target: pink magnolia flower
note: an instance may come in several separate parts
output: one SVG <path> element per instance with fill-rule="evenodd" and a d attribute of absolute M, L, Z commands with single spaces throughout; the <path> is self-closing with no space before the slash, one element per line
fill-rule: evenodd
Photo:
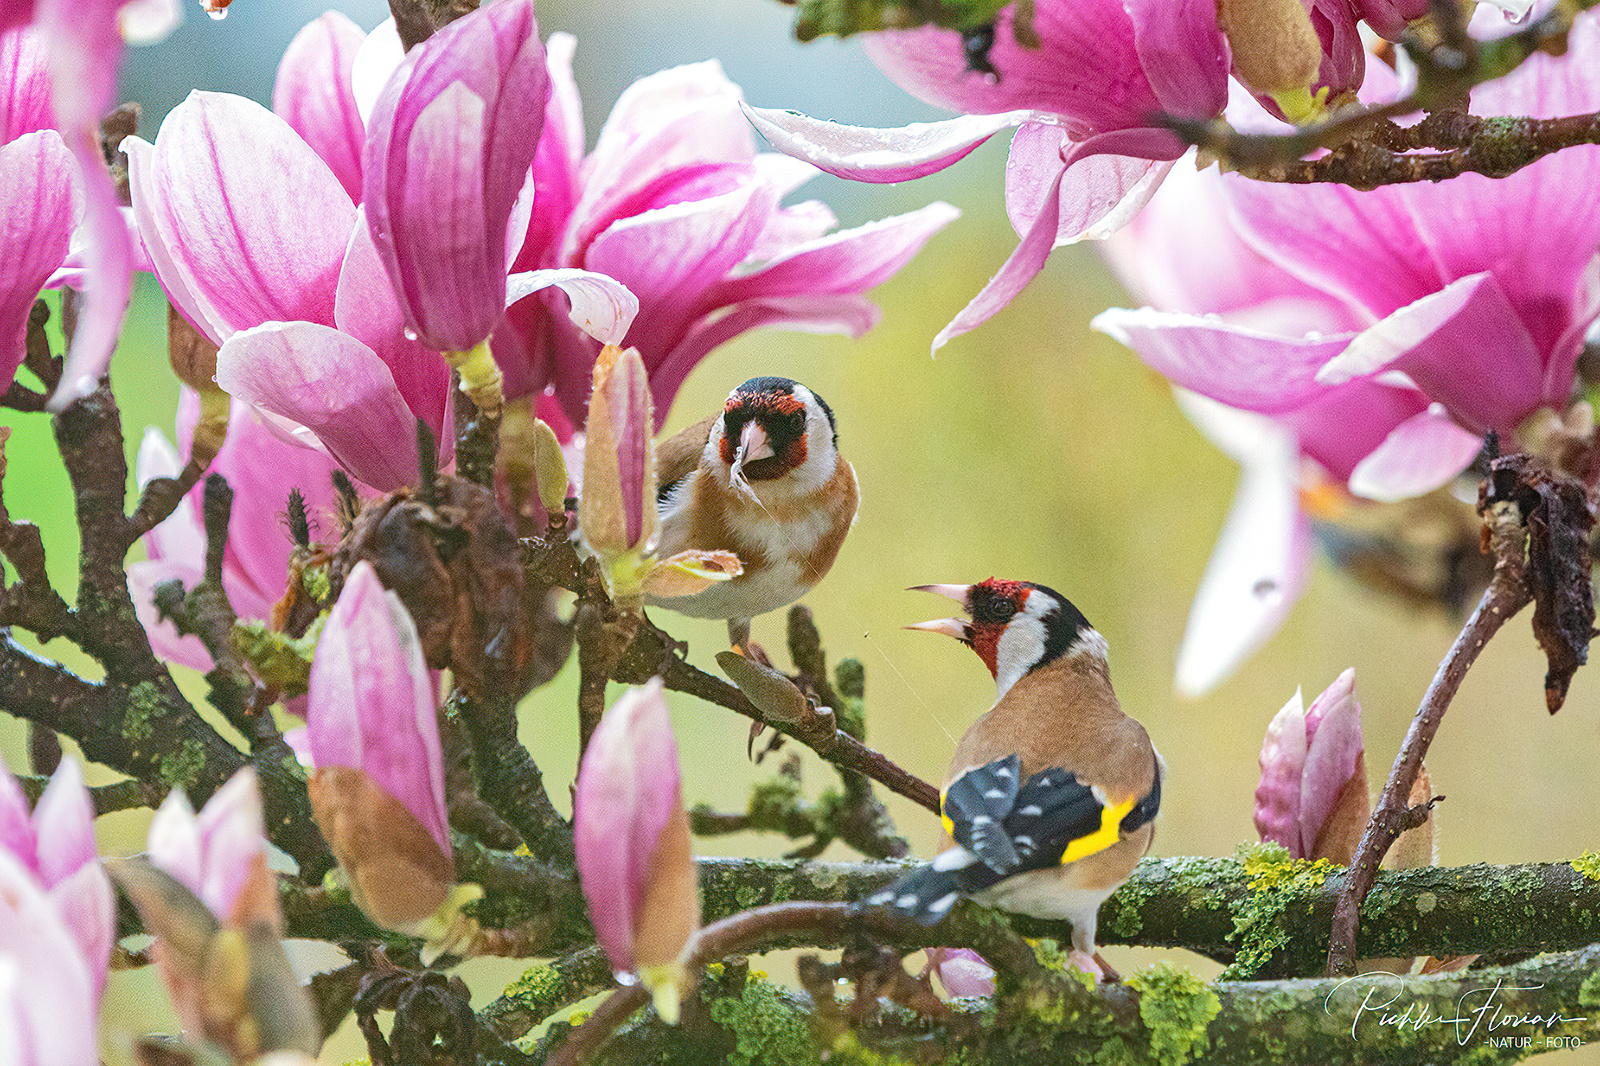
<path fill-rule="evenodd" d="M 233 403 L 227 439 L 208 469 L 225 477 L 234 493 L 223 571 L 224 590 L 239 619 L 267 620 L 285 591 L 294 544 L 281 523 L 292 488 L 303 494 L 314 535 L 328 541 L 336 531 L 337 501 L 330 476 L 337 465 L 322 451 L 289 442 L 247 403 Z M 127 566 L 130 591 L 154 650 L 165 659 L 205 672 L 214 665 L 197 638 L 179 636 L 170 623 L 159 620 L 152 598 L 157 585 L 178 579 L 190 590 L 204 578 L 203 483 L 186 496 L 172 515 L 143 538 L 148 559 Z M 177 476 L 186 461 L 157 429 L 148 428 L 136 461 L 136 477 L 141 486 L 155 478 Z M 194 391 L 184 387 L 178 405 L 177 438 L 189 442 L 201 407 Z"/>
<path fill-rule="evenodd" d="M 218 346 L 217 383 L 226 391 L 297 427 L 357 479 L 380 490 L 393 490 L 415 482 L 415 422 L 423 420 L 439 439 L 441 463 L 450 456 L 449 369 L 439 354 L 408 334 L 405 316 L 364 217 L 328 163 L 283 119 L 241 96 L 195 92 L 168 115 L 153 144 L 134 137 L 125 141 L 135 217 L 161 287 L 186 319 Z M 577 272 L 555 271 L 517 279 L 520 293 L 551 284 L 567 286 L 577 314 L 605 321 L 588 300 L 591 294 L 611 308 L 616 288 Z M 309 127 L 318 116 L 347 120 L 343 111 L 296 112 L 296 120 Z M 325 146 L 350 133 L 347 124 L 332 132 L 323 125 L 316 140 Z"/>
<path fill-rule="evenodd" d="M 364 195 L 378 252 L 399 296 L 407 324 L 429 348 L 465 353 L 486 339 L 503 315 L 506 299 L 506 236 L 513 208 L 538 148 L 549 90 L 544 51 L 537 34 L 533 0 L 498 0 L 449 24 L 409 53 L 378 99 L 367 128 Z"/>
<path fill-rule="evenodd" d="M 0 763 L 0 854 L 17 863 L 49 897 L 51 907 L 69 931 L 75 954 L 93 979 L 93 1003 L 102 991 L 115 932 L 116 918 L 111 885 L 98 860 L 93 829 L 94 809 L 77 762 L 68 758 L 61 763 L 31 813 L 21 787 L 4 763 Z"/>
<path fill-rule="evenodd" d="M 1523 422 L 1543 407 L 1567 408 L 1584 335 L 1600 313 L 1600 191 L 1586 177 L 1600 160 L 1600 150 L 1586 145 L 1549 156 L 1502 180 L 1469 175 L 1436 184 L 1396 185 L 1364 193 L 1339 186 L 1286 187 L 1208 172 L 1170 180 L 1151 208 L 1162 212 L 1123 237 L 1113 259 L 1131 287 L 1155 306 L 1102 313 L 1094 325 L 1125 343 L 1180 387 L 1205 397 L 1234 426 L 1232 451 L 1248 456 L 1241 495 L 1195 605 L 1186 642 L 1205 642 L 1209 660 L 1180 671 L 1180 687 L 1199 692 L 1220 680 L 1276 627 L 1299 588 L 1307 539 L 1295 489 L 1301 462 L 1361 497 L 1398 501 L 1445 485 L 1477 456 L 1485 430 L 1513 440 Z M 1600 107 L 1600 86 L 1588 74 L 1600 60 L 1600 18 L 1588 13 L 1578 19 L 1565 57 L 1535 56 L 1510 75 L 1473 91 L 1474 114 L 1565 115 Z"/>
<path fill-rule="evenodd" d="M 369 563 L 362 561 L 350 573 L 319 638 L 311 670 L 308 698 L 307 743 L 315 769 L 309 787 L 314 815 L 348 879 L 356 904 L 379 925 L 405 932 L 416 932 L 446 899 L 454 882 L 434 688 L 414 623 L 398 596 L 385 590 Z"/>
<path fill-rule="evenodd" d="M 777 110 L 747 109 L 755 125 L 774 146 L 842 177 L 889 183 L 918 177 L 954 163 L 995 132 L 1018 125 L 1007 168 L 1006 209 L 1022 241 L 1003 267 L 933 342 L 934 349 L 994 316 L 1039 272 L 1053 247 L 1112 232 L 1138 211 L 1184 146 L 1161 122 L 1162 114 L 1203 120 L 1219 114 L 1226 100 L 1229 53 L 1212 0 L 1036 0 L 1032 22 L 1041 46 L 1032 49 L 1015 40 L 1010 6 L 998 17 L 991 60 L 1001 76 L 996 80 L 969 69 L 959 33 L 931 28 L 871 35 L 868 51 L 890 77 L 923 99 L 965 113 L 965 118 L 888 130 L 844 126 Z"/>
<path fill-rule="evenodd" d="M 189 889 L 223 923 L 241 927 L 251 921 L 264 921 L 281 932 L 283 923 L 274 878 L 268 867 L 262 802 L 255 770 L 247 767 L 239 771 L 211 796 L 197 815 L 181 788 L 170 792 L 152 820 L 148 833 L 147 853 L 151 862 Z"/>
<path fill-rule="evenodd" d="M 84 957 L 78 935 L 30 871 L 10 852 L 0 847 L 0 1060 L 20 1066 L 92 1066 L 99 1061 L 98 1034 L 98 1004 L 107 969 L 105 957 L 93 962 Z"/>
<path fill-rule="evenodd" d="M 639 80 L 621 95 L 587 157 L 580 103 L 571 70 L 573 38 L 556 33 L 547 48 L 552 91 L 533 172 L 534 199 L 514 270 L 587 270 L 616 279 L 637 298 L 637 314 L 618 336 L 594 339 L 572 324 L 553 293 L 514 302 L 491 343 L 510 398 L 552 392 L 571 425 L 582 425 L 593 365 L 603 342 L 638 349 L 648 370 L 658 426 L 686 375 L 710 350 L 744 331 L 767 325 L 859 335 L 876 322 L 879 310 L 861 294 L 894 274 L 958 212 L 946 203 L 830 234 L 836 220 L 825 205 L 812 201 L 782 207 L 781 201 L 814 171 L 785 157 L 758 153 L 748 124 L 740 113 L 741 93 L 714 60 L 663 71 Z"/>
<path fill-rule="evenodd" d="M 181 789 L 171 791 L 151 822 L 146 856 L 114 864 L 113 872 L 155 938 L 154 956 L 178 1016 L 190 1035 L 228 1050 L 235 1060 L 254 1059 L 262 1052 L 281 1047 L 308 1053 L 320 1045 L 317 1023 L 309 997 L 302 991 L 279 942 L 284 927 L 275 874 L 268 868 L 261 793 L 254 768 L 244 767 L 216 791 L 197 815 Z M 190 897 L 172 890 L 172 881 L 188 891 Z"/>
<path fill-rule="evenodd" d="M 1254 821 L 1262 840 L 1284 844 L 1293 859 L 1324 858 L 1348 865 L 1369 813 L 1359 705 L 1354 693 L 1354 670 L 1347 669 L 1305 709 L 1299 690 L 1270 722 L 1260 755 L 1261 777 L 1255 796 Z"/>
<path fill-rule="evenodd" d="M 581 884 L 599 943 L 618 974 L 634 974 L 654 992 L 657 1011 L 671 1023 L 690 981 L 679 960 L 684 947 L 699 926 L 700 905 L 687 816 L 682 802 L 679 761 L 659 677 L 642 686 L 631 688 L 605 713 L 585 752 L 578 777 L 574 801 L 575 850 Z"/>

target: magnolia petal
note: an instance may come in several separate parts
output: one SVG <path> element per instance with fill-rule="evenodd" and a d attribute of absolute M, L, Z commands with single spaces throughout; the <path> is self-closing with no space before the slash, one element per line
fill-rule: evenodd
<path fill-rule="evenodd" d="M 97 1013 L 99 1000 L 97 986 L 104 976 L 94 973 L 94 964 L 83 957 L 64 917 L 23 865 L 8 852 L 0 851 L 0 1014 L 10 1022 L 0 1034 L 0 1051 L 11 1034 L 21 1047 L 19 1053 L 7 1061 L 44 1064 L 91 1064 L 99 1061 Z"/>
<path fill-rule="evenodd" d="M 1061 184 L 1067 172 L 1063 167 L 1046 193 L 1043 204 L 1033 223 L 1002 267 L 956 317 L 937 334 L 930 349 L 935 353 L 953 338 L 977 328 L 1011 302 L 1042 268 L 1055 243 L 1059 228 L 1061 204 Z"/>
<path fill-rule="evenodd" d="M 1164 312 L 1148 308 L 1133 310 L 1114 308 L 1096 315 L 1090 326 L 1133 349 L 1145 363 L 1181 387 L 1235 408 L 1270 414 L 1292 411 L 1329 391 L 1319 380 L 1319 371 L 1350 344 L 1350 334 L 1287 336 L 1265 332 L 1212 317 Z"/>
<path fill-rule="evenodd" d="M 1422 495 L 1447 484 L 1471 464 L 1484 445 L 1480 437 L 1461 428 L 1439 404 L 1431 404 L 1427 409 L 1396 426 L 1382 444 L 1358 463 L 1349 476 L 1349 489 L 1353 494 L 1382 502 L 1392 502 Z"/>
<path fill-rule="evenodd" d="M 237 772 L 212 795 L 197 816 L 203 859 L 202 883 L 198 895 L 220 918 L 237 918 L 242 891 L 265 859 L 266 849 L 262 800 L 255 771 L 247 766 Z"/>
<path fill-rule="evenodd" d="M 1357 784 L 1364 802 L 1366 794 L 1359 701 L 1354 697 L 1354 668 L 1347 668 L 1307 709 L 1305 719 L 1307 749 L 1300 785 L 1301 800 L 1299 813 L 1301 857 L 1311 857 L 1324 825 L 1359 768 L 1361 779 Z"/>
<path fill-rule="evenodd" d="M 754 128 L 777 150 L 808 162 L 829 174 L 858 181 L 888 183 L 912 180 L 944 169 L 959 161 L 998 131 L 1029 121 L 1035 113 L 1022 109 L 991 115 L 968 115 L 934 123 L 912 123 L 902 127 L 880 128 L 853 126 L 813 118 L 791 111 L 742 106 Z"/>
<path fill-rule="evenodd" d="M 406 55 L 394 18 L 390 16 L 369 32 L 354 56 L 351 67 L 351 86 L 358 113 L 364 125 L 369 121 L 378 98 Z"/>
<path fill-rule="evenodd" d="M 745 299 L 795 295 L 862 292 L 896 274 L 932 236 L 961 215 L 958 209 L 944 202 L 935 202 L 913 212 L 886 218 L 800 244 L 757 270 L 713 288 L 706 301 L 712 305 L 733 304 Z"/>
<path fill-rule="evenodd" d="M 1087 146 L 1072 142 L 1059 126 L 1028 122 L 1019 129 L 1012 142 L 1006 168 L 1006 205 L 1013 228 L 1021 235 L 1031 230 L 1069 155 L 1074 159 L 1067 179 L 1061 182 L 1056 247 L 1083 240 L 1108 238 L 1138 214 L 1160 186 L 1173 164 L 1125 154 L 1080 155 Z"/>
<path fill-rule="evenodd" d="M 415 483 L 417 477 L 415 419 L 397 390 L 392 373 L 369 347 L 334 329 L 308 322 L 272 322 L 232 336 L 218 352 L 218 384 L 234 397 L 300 423 L 314 432 L 333 457 L 353 475 L 372 487 L 389 492 Z"/>
<path fill-rule="evenodd" d="M 104 989 L 110 955 L 117 936 L 116 902 L 110 881 L 97 859 L 82 865 L 50 886 L 49 895 L 75 940 L 80 953 L 89 966 L 96 985 L 96 994 Z"/>
<path fill-rule="evenodd" d="M 1478 430 L 1494 428 L 1507 435 L 1543 399 L 1544 359 L 1497 279 L 1489 273 L 1468 275 L 1396 311 L 1354 338 L 1345 352 L 1321 369 L 1318 382 L 1336 383 L 1391 367 L 1406 373 L 1430 398 L 1443 404 L 1464 426 Z"/>
<path fill-rule="evenodd" d="M 28 133 L 53 128 L 53 117 L 50 98 L 50 78 L 46 45 L 37 31 L 28 26 L 11 32 L 0 32 L 0 145 L 8 144 Z"/>
<path fill-rule="evenodd" d="M 1180 407 L 1199 425 L 1225 414 L 1255 436 L 1242 458 L 1241 478 L 1236 497 L 1195 595 L 1178 658 L 1175 687 L 1182 696 L 1202 696 L 1228 676 L 1275 632 L 1303 588 L 1308 573 L 1309 523 L 1299 508 L 1297 478 L 1299 457 L 1294 436 L 1269 420 L 1224 409 L 1179 392 Z"/>
<path fill-rule="evenodd" d="M 132 293 L 133 246 L 120 203 L 106 164 L 93 114 L 84 115 L 85 123 L 70 125 L 74 117 L 57 92 L 55 98 L 57 117 L 69 134 L 66 141 L 77 163 L 83 204 L 83 224 L 89 236 L 84 248 L 83 305 L 77 319 L 77 327 L 63 362 L 60 384 L 46 405 L 53 414 L 94 390 L 107 370 Z"/>
<path fill-rule="evenodd" d="M 343 13 L 331 10 L 306 25 L 292 38 L 279 63 L 273 91 L 273 110 L 287 121 L 329 166 L 353 202 L 362 194 L 361 154 L 366 132 L 352 89 L 352 65 L 367 35 Z"/>
<path fill-rule="evenodd" d="M 146 851 L 150 862 L 198 896 L 205 875 L 203 849 L 198 822 L 194 810 L 182 788 L 175 788 L 170 791 L 152 819 L 148 830 Z"/>
<path fill-rule="evenodd" d="M 397 389 L 411 412 L 429 426 L 438 442 L 438 465 L 445 466 L 453 456 L 454 434 L 445 430 L 450 418 L 452 389 L 450 369 L 438 352 L 425 347 L 407 327 L 405 314 L 372 237 L 364 209 L 360 207 L 341 269 L 335 299 L 335 326 L 372 349 L 390 369 Z"/>
<path fill-rule="evenodd" d="M 0 385 L 9 385 L 23 357 L 27 319 L 37 295 L 68 255 L 75 214 L 72 175 L 74 163 L 59 135 L 52 130 L 40 130 L 0 146 L 0 245 L 5 248 L 4 266 L 0 273 Z"/>
<path fill-rule="evenodd" d="M 451 855 L 434 690 L 415 625 L 398 597 L 384 589 L 371 565 L 363 560 L 350 573 L 321 633 L 311 668 L 308 703 L 308 736 L 313 760 L 319 770 L 341 766 L 363 771 L 417 819 L 445 857 Z"/>
<path fill-rule="evenodd" d="M 937 976 L 948 995 L 954 998 L 987 997 L 994 995 L 996 985 L 996 971 L 974 950 L 962 948 L 929 948 L 927 954 L 931 973 Z"/>
<path fill-rule="evenodd" d="M 718 582 L 730 580 L 742 573 L 743 567 L 737 556 L 730 552 L 689 550 L 660 561 L 648 573 L 643 584 L 643 591 L 646 596 L 658 598 L 669 598 L 693 595 Z"/>
<path fill-rule="evenodd" d="M 32 868 L 35 864 L 36 836 L 30 817 L 30 807 L 19 783 L 4 762 L 0 759 L 0 851 L 7 851 Z"/>
<path fill-rule="evenodd" d="M 69 758 L 62 761 L 37 803 L 32 819 L 39 843 L 38 872 L 46 886 L 53 886 L 83 866 L 97 862 L 93 823 L 94 810 L 77 761 Z"/>
<path fill-rule="evenodd" d="M 619 345 L 627 333 L 639 311 L 639 301 L 625 285 L 606 274 L 575 268 L 559 268 L 516 273 L 507 278 L 507 307 L 544 288 L 557 286 L 568 296 L 571 306 L 569 316 L 575 325 L 603 344 Z"/>
<path fill-rule="evenodd" d="M 332 326 L 335 284 L 355 218 L 355 206 L 330 168 L 283 119 L 242 96 L 196 91 L 170 113 L 162 125 L 149 158 L 150 173 L 131 183 L 140 227 L 162 283 L 197 292 L 221 319 L 219 332 L 204 320 L 190 320 L 219 345 L 230 333 L 271 321 L 309 321 Z M 176 268 L 177 277 L 170 283 L 167 271 Z"/>
<path fill-rule="evenodd" d="M 1289 849 L 1292 858 L 1304 858 L 1300 843 L 1300 820 L 1301 786 L 1308 746 L 1302 693 L 1298 688 L 1293 696 L 1272 719 L 1267 728 L 1260 754 L 1260 779 L 1254 795 L 1254 822 L 1261 840 L 1279 843 Z"/>
<path fill-rule="evenodd" d="M 654 678 L 643 686 L 629 688 L 604 715 L 584 754 L 574 795 L 575 852 L 580 879 L 598 941 L 618 973 L 635 969 L 633 950 L 639 909 L 643 906 L 659 841 L 675 806 L 681 811 L 681 783 L 678 756 L 660 678 Z"/>

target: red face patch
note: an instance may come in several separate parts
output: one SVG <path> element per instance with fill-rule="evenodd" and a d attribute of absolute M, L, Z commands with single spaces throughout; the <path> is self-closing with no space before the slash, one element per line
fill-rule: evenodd
<path fill-rule="evenodd" d="M 1019 581 L 1006 581 L 990 578 L 971 587 L 968 592 L 966 605 L 972 620 L 970 627 L 972 647 L 993 674 L 997 676 L 998 645 L 1006 627 L 1022 608 L 1032 590 L 1031 586 Z"/>

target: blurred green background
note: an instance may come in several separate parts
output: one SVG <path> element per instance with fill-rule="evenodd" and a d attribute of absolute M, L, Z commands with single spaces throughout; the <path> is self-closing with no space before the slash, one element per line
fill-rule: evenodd
<path fill-rule="evenodd" d="M 1375 790 L 1455 628 L 1440 616 L 1417 613 L 1362 588 L 1321 561 L 1283 630 L 1230 680 L 1199 701 L 1173 695 L 1172 668 L 1192 595 L 1232 497 L 1238 471 L 1180 416 L 1163 381 L 1086 324 L 1099 309 L 1128 302 L 1090 248 L 1058 249 L 1044 272 L 1004 314 L 929 358 L 928 342 L 1003 262 L 1016 240 L 1002 212 L 1003 135 L 948 172 L 901 186 L 863 186 L 822 178 L 800 192 L 829 202 L 848 226 L 945 198 L 965 212 L 895 279 L 876 291 L 884 321 L 862 340 L 770 332 L 748 334 L 714 354 L 693 373 L 667 420 L 669 433 L 716 410 L 731 387 L 758 373 L 801 379 L 830 402 L 863 489 L 860 517 L 831 575 L 808 597 L 832 659 L 855 656 L 867 666 L 869 742 L 915 773 L 938 782 L 955 739 L 993 700 L 993 682 L 974 655 L 952 642 L 899 627 L 948 613 L 948 603 L 906 587 L 998 576 L 1039 581 L 1066 593 L 1111 642 L 1113 677 L 1126 710 L 1143 721 L 1171 768 L 1153 854 L 1228 854 L 1254 836 L 1250 809 L 1263 727 L 1299 686 L 1309 701 L 1345 667 L 1355 667 Z M 1440 863 L 1556 861 L 1600 845 L 1595 788 L 1597 678 L 1580 670 L 1559 716 L 1543 710 L 1541 657 L 1523 616 L 1491 644 L 1451 709 L 1428 760 L 1435 790 L 1449 798 L 1438 810 Z M 752 102 L 863 124 L 888 125 L 938 116 L 883 79 L 852 43 L 795 44 L 788 36 L 790 11 L 771 0 L 591 2 L 541 2 L 540 28 L 578 34 L 577 73 L 593 137 L 616 95 L 639 75 L 715 55 Z M 166 44 L 131 55 L 123 94 L 147 105 L 145 136 L 190 87 L 228 89 L 269 101 L 271 72 L 287 38 L 323 6 L 237 0 L 224 22 L 194 14 Z M 11 514 L 43 525 L 55 576 L 70 587 L 76 543 L 65 485 L 44 418 L 0 411 L 0 425 L 14 426 L 4 495 Z M 688 801 L 742 810 L 752 785 L 777 769 L 746 762 L 746 721 L 689 699 L 673 701 Z M 146 424 L 170 433 L 176 388 L 162 366 L 159 292 L 144 283 L 113 369 L 130 459 Z M 563 807 L 575 764 L 574 670 L 525 703 L 521 731 Z M 132 1031 L 171 1023 L 151 972 L 115 978 L 109 1005 Z M 655 620 L 691 644 L 691 659 L 709 670 L 725 639 L 721 625 L 657 613 Z M 932 817 L 893 797 L 889 806 L 903 832 L 925 853 L 938 833 Z M 704 853 L 779 854 L 790 845 L 773 837 L 737 836 L 701 841 Z M 146 813 L 103 819 L 107 850 L 140 848 Z M 754 635 L 782 662 L 780 618 L 758 619 Z M 804 780 L 812 795 L 834 778 L 807 752 Z M 385 14 L 380 4 L 338 4 L 368 29 Z M 349 1032 L 323 1056 L 330 1063 L 362 1053 Z M 480 999 L 494 995 L 493 976 L 517 972 L 513 963 L 472 982 Z M 5 720 L 0 737 L 15 767 L 21 730 Z M 1126 973 L 1143 954 L 1113 947 L 1107 956 Z M 125 1055 L 112 1023 L 108 1062 Z"/>

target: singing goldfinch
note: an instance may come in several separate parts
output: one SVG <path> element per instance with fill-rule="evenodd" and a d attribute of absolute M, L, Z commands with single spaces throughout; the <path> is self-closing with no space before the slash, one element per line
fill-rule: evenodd
<path fill-rule="evenodd" d="M 971 586 L 935 585 L 919 587 L 958 600 L 971 616 L 919 623 L 908 628 L 944 633 L 972 647 L 997 680 L 997 702 L 971 726 L 956 747 L 941 795 L 941 815 L 950 846 L 932 861 L 866 901 L 930 922 L 939 920 L 962 895 L 1018 913 L 1071 922 L 1074 949 L 1094 958 L 1110 979 L 1117 975 L 1096 952 L 1097 911 L 1150 847 L 1165 767 L 1142 725 L 1122 712 L 1110 684 L 1106 641 L 1065 597 L 1040 584 L 990 579 Z"/>

